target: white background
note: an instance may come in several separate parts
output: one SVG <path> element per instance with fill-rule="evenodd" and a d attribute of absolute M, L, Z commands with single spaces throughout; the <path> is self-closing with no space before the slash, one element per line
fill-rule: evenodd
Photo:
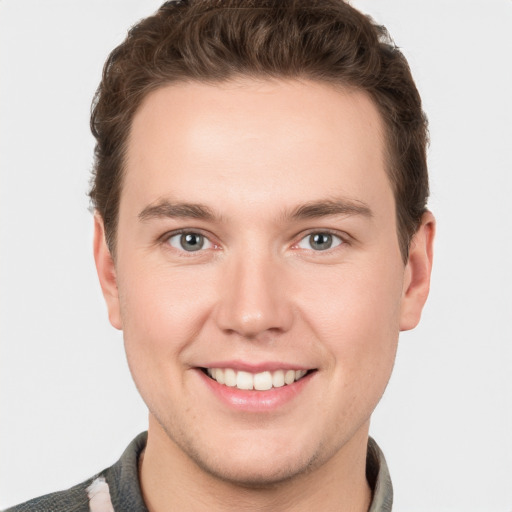
<path fill-rule="evenodd" d="M 109 326 L 96 277 L 91 253 L 92 221 L 86 196 L 94 142 L 88 128 L 89 107 L 106 55 L 123 37 L 128 27 L 157 8 L 158 0 L 45 0 L 0 0 L 0 508 L 77 483 L 116 461 L 132 437 L 146 428 L 146 412 L 128 373 L 120 334 Z M 432 142 L 429 157 L 432 192 L 430 206 L 439 220 L 432 291 L 419 328 L 402 336 L 393 378 L 375 414 L 371 431 L 385 452 L 395 488 L 395 511 L 433 512 L 454 511 L 475 512 L 512 511 L 512 126 L 512 0 L 353 0 L 353 4 L 385 24 L 409 60 L 429 116 Z"/>

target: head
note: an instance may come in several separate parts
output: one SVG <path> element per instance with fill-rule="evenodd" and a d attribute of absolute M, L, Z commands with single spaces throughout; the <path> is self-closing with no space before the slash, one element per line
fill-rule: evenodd
<path fill-rule="evenodd" d="M 341 457 L 355 462 L 354 446 L 366 443 L 369 419 L 389 380 L 400 330 L 415 327 L 428 292 L 434 219 L 425 210 L 427 183 L 425 160 L 426 129 L 419 98 L 403 56 L 388 41 L 384 31 L 341 1 L 198 1 L 166 3 L 154 16 L 140 22 L 108 59 L 94 107 L 92 125 L 97 140 L 95 178 L 91 193 L 96 211 L 95 258 L 112 325 L 123 330 L 128 362 L 138 388 L 150 410 L 150 439 L 160 439 L 160 455 L 168 450 L 221 480 L 259 486 L 272 484 L 334 464 Z"/>
<path fill-rule="evenodd" d="M 91 128 L 96 140 L 94 176 L 90 194 L 93 206 L 103 219 L 107 241 L 111 252 L 115 255 L 119 202 L 123 184 L 124 162 L 133 116 L 144 99 L 151 92 L 165 85 L 186 82 L 217 84 L 242 77 L 261 79 L 299 79 L 352 88 L 367 93 L 379 111 L 385 126 L 386 170 L 395 196 L 397 228 L 402 258 L 406 261 L 410 243 L 425 211 L 429 191 L 426 159 L 427 123 L 421 107 L 421 101 L 405 58 L 389 37 L 385 28 L 376 24 L 341 0 L 322 0 L 317 2 L 269 0 L 250 2 L 246 0 L 198 1 L 167 1 L 155 15 L 143 20 L 131 29 L 126 40 L 111 53 L 105 65 L 102 80 L 96 94 L 91 119 Z"/>

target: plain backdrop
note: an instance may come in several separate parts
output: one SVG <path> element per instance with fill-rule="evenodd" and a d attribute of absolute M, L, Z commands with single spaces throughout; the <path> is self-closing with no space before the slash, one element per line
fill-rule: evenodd
<path fill-rule="evenodd" d="M 94 143 L 88 127 L 90 103 L 105 59 L 133 23 L 157 9 L 157 0 L 0 0 L 0 508 L 78 483 L 117 460 L 130 440 L 146 427 L 147 413 L 127 370 L 120 333 L 110 327 L 95 273 L 91 249 L 92 221 L 86 197 Z M 430 120 L 431 142 L 429 157 L 432 190 L 430 206 L 439 221 L 431 295 L 419 328 L 401 336 L 394 375 L 374 415 L 371 430 L 387 457 L 395 490 L 396 512 L 512 512 L 512 100 L 512 0 L 353 0 L 353 4 L 386 26 L 409 60 Z"/>

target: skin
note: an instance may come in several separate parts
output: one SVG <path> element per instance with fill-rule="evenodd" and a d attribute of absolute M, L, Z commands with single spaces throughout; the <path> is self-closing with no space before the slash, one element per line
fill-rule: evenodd
<path fill-rule="evenodd" d="M 384 127 L 375 105 L 363 92 L 300 81 L 255 81 L 247 79 L 216 85 L 189 83 L 164 87 L 149 94 L 135 115 L 130 136 L 120 208 L 115 261 L 106 247 L 101 217 L 95 217 L 95 259 L 112 326 L 123 330 L 128 361 L 134 380 L 149 409 L 149 433 L 140 476 L 144 497 L 151 511 L 192 510 L 368 510 L 371 495 L 365 477 L 365 459 L 370 417 L 388 382 L 394 362 L 399 332 L 416 326 L 429 289 L 435 219 L 427 212 L 413 241 L 407 263 L 402 261 L 397 238 L 394 196 L 385 170 Z M 255 413 L 230 407 L 211 392 L 199 367 L 206 367 L 215 361 L 274 362 L 315 370 L 297 395 L 279 407 Z M 215 215 L 211 219 L 167 215 L 165 204 L 200 203 Z M 205 235 L 204 249 L 193 252 L 183 250 L 176 229 Z M 317 216 L 295 217 L 289 213 L 311 202 L 323 204 Z M 313 233 L 332 233 L 332 247 L 321 251 L 308 237 Z M 326 214 L 325 205 L 337 202 L 351 207 L 335 214 Z"/>

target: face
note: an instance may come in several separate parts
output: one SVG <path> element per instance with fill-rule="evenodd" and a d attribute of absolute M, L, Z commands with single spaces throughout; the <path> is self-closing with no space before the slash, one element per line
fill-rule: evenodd
<path fill-rule="evenodd" d="M 385 171 L 383 125 L 373 102 L 362 92 L 338 89 L 318 83 L 292 81 L 260 82 L 245 80 L 215 86 L 189 83 L 164 87 L 148 95 L 136 114 L 128 144 L 126 169 L 120 203 L 116 260 L 108 278 L 108 253 L 98 234 L 96 257 L 112 324 L 123 330 L 129 366 L 139 390 L 150 411 L 150 437 L 160 431 L 174 449 L 211 474 L 232 481 L 249 483 L 276 482 L 332 462 L 356 439 L 366 440 L 369 419 L 391 375 L 399 332 L 421 309 L 422 301 L 410 299 L 415 276 L 410 264 L 403 265 L 398 243 L 393 193 Z"/>

